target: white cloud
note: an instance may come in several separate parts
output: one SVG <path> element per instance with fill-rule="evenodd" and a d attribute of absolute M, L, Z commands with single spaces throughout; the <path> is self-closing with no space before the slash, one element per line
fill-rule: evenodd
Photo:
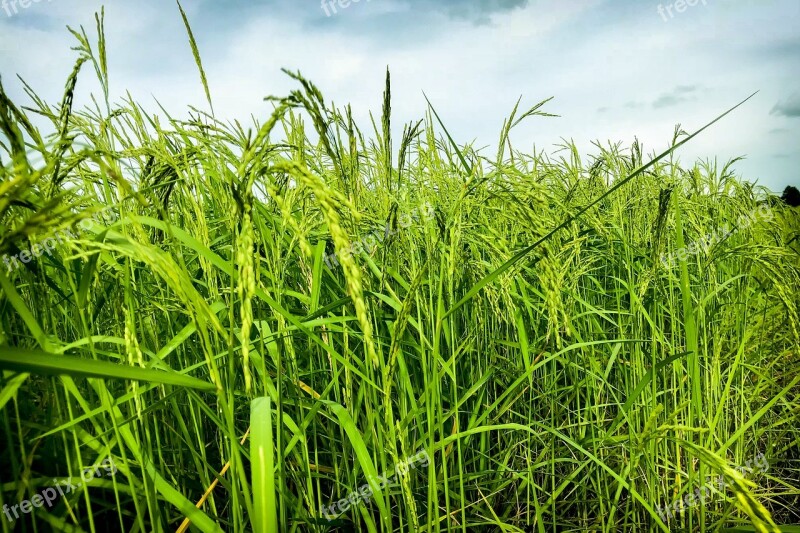
<path fill-rule="evenodd" d="M 279 71 L 281 67 L 300 71 L 319 86 L 329 102 L 351 103 L 362 128 L 370 133 L 369 109 L 379 113 L 386 65 L 392 69 L 393 122 L 399 131 L 402 123 L 422 117 L 425 111 L 424 90 L 458 141 L 478 140 L 478 146 L 495 143 L 503 120 L 522 93 L 524 107 L 554 95 L 546 110 L 562 118 L 534 118 L 514 131 L 512 137 L 518 148 L 547 148 L 563 137 L 574 138 L 585 151 L 595 139 L 631 142 L 636 135 L 651 150 L 665 148 L 678 121 L 687 129 L 695 128 L 755 90 L 764 91 L 751 102 L 681 151 L 684 162 L 700 156 L 728 158 L 748 154 L 751 159 L 737 166 L 748 180 L 757 178 L 777 189 L 794 180 L 790 163 L 798 164 L 797 156 L 776 163 L 774 152 L 792 153 L 791 140 L 797 136 L 799 125 L 790 123 L 788 133 L 767 135 L 781 117 L 770 117 L 770 110 L 793 85 L 798 58 L 779 50 L 793 50 L 798 11 L 788 0 L 732 7 L 717 1 L 663 23 L 654 5 L 600 0 L 573 2 L 541 0 L 521 9 L 493 14 L 491 24 L 477 25 L 468 19 L 424 18 L 422 12 L 413 12 L 424 24 L 425 40 L 401 39 L 401 29 L 377 26 L 410 11 L 403 0 L 377 0 L 352 6 L 327 21 L 315 1 L 297 16 L 289 16 L 288 7 L 254 7 L 239 21 L 234 12 L 208 13 L 216 4 L 185 5 L 198 40 L 219 117 L 246 119 L 253 113 L 262 117 L 272 109 L 263 96 L 285 94 L 296 85 Z M 119 98 L 127 89 L 150 110 L 155 110 L 151 95 L 176 114 L 188 105 L 203 107 L 205 99 L 180 19 L 173 5 L 145 1 L 107 6 L 107 28 L 113 93 Z M 56 1 L 38 6 L 45 23 L 36 26 L 0 20 L 0 50 L 16 42 L 15 53 L 0 52 L 0 70 L 9 89 L 9 73 L 20 72 L 52 102 L 58 99 L 74 60 L 64 22 L 94 26 L 91 14 L 99 2 Z M 769 25 L 770 33 L 753 34 L 751 21 Z M 88 68 L 79 88 L 91 87 Z M 18 86 L 11 93 L 22 96 Z"/>

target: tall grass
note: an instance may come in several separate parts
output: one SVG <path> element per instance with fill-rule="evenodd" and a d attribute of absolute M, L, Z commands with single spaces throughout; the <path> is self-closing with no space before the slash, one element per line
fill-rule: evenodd
<path fill-rule="evenodd" d="M 350 108 L 333 109 L 310 81 L 292 72 L 298 90 L 274 100 L 273 114 L 248 128 L 194 108 L 189 119 L 153 115 L 131 100 L 110 104 L 102 16 L 97 17 L 98 42 L 77 30 L 79 58 L 59 105 L 46 104 L 30 89 L 27 107 L 12 102 L 0 85 L 0 254 L 17 254 L 70 227 L 77 235 L 16 269 L 0 268 L 0 421 L 0 505 L 12 506 L 110 457 L 119 469 L 11 522 L 0 516 L 3 531 L 659 531 L 784 530 L 799 519 L 800 370 L 798 212 L 769 199 L 766 191 L 738 180 L 731 165 L 703 162 L 681 169 L 667 152 L 652 161 L 639 146 L 605 145 L 587 162 L 571 144 L 551 155 L 516 151 L 510 137 L 521 120 L 545 114 L 541 104 L 506 119 L 494 158 L 453 141 L 433 107 L 398 139 L 391 139 L 389 74 L 381 122 L 367 135 L 354 123 Z M 660 260 L 766 204 L 771 215 L 668 267 Z M 665 522 L 656 511 L 722 475 L 728 487 Z M 104 93 L 93 108 L 72 109 L 76 82 L 93 66 Z M 431 456 L 427 466 L 410 469 L 391 487 L 379 488 L 375 477 L 422 450 Z M 376 492 L 331 521 L 321 511 L 367 483 Z M 734 467 L 750 463 L 763 452 L 770 469 L 743 477 Z M 194 53 L 210 100 L 198 50 L 189 32 Z M 672 148 L 689 138 L 677 128 Z M 90 220 L 102 208 L 115 216 Z M 32 124 L 47 121 L 47 134 Z"/>

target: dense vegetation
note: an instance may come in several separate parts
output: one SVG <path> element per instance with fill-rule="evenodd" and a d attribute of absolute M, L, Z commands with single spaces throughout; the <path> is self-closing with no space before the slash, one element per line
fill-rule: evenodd
<path fill-rule="evenodd" d="M 0 254 L 10 259 L 0 270 L 0 503 L 2 531 L 172 531 L 180 527 L 203 531 L 717 531 L 729 526 L 768 532 L 800 520 L 800 355 L 798 211 L 735 177 L 733 166 L 704 162 L 682 169 L 669 152 L 651 160 L 638 144 L 600 146 L 588 162 L 569 144 L 553 155 L 517 151 L 510 138 L 523 119 L 545 114 L 542 104 L 510 113 L 493 156 L 453 141 L 431 106 L 424 120 L 407 125 L 399 142 L 391 137 L 389 76 L 380 120 L 368 135 L 354 124 L 349 108 L 332 109 L 313 84 L 292 72 L 299 89 L 274 101 L 274 113 L 253 127 L 219 121 L 211 111 L 191 110 L 189 120 L 149 114 L 133 101 L 111 104 L 101 16 L 97 40 L 78 30 L 78 60 L 59 105 L 45 104 L 31 89 L 26 107 L 11 101 L 0 85 Z M 72 109 L 78 78 L 93 68 L 104 91 L 89 109 Z M 697 504 L 669 517 L 658 511 L 709 483 L 722 481 Z M 421 452 L 426 454 L 381 490 L 377 476 Z M 68 478 L 75 486 L 42 504 L 34 497 Z M 331 505 L 368 485 L 365 496 L 331 511 Z M 690 138 L 677 128 L 673 148 Z"/>

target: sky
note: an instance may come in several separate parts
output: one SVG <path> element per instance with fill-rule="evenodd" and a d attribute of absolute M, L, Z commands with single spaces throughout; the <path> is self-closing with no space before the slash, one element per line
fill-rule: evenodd
<path fill-rule="evenodd" d="M 379 117 L 386 69 L 391 69 L 393 125 L 423 118 L 427 108 L 423 90 L 457 142 L 495 147 L 504 120 L 521 97 L 521 110 L 553 96 L 543 110 L 559 117 L 533 117 L 515 128 L 510 136 L 516 149 L 554 153 L 565 140 L 575 142 L 585 156 L 597 152 L 592 143 L 643 141 L 647 154 L 667 148 L 677 123 L 692 131 L 758 90 L 757 96 L 679 151 L 680 162 L 746 157 L 734 167 L 743 178 L 777 191 L 800 182 L 800 0 L 577 0 L 295 0 L 183 0 L 202 57 L 217 118 L 247 120 L 254 116 L 262 120 L 272 111 L 264 96 L 283 96 L 297 86 L 280 69 L 298 70 L 319 87 L 329 103 L 350 104 L 363 132 L 371 132 L 370 111 Z M 159 111 L 159 105 L 178 116 L 190 106 L 208 108 L 177 4 L 168 0 L 107 1 L 91 0 L 0 0 L 0 76 L 14 102 L 28 102 L 18 75 L 49 103 L 58 103 L 76 58 L 68 26 L 94 32 L 94 14 L 104 5 L 112 100 L 121 101 L 128 93 L 148 110 Z M 100 92 L 88 67 L 79 80 L 75 104 L 88 104 L 90 92 Z"/>

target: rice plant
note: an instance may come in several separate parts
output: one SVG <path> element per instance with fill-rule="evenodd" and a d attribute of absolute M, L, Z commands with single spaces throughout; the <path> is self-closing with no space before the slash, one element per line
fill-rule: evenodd
<path fill-rule="evenodd" d="M 367 132 L 355 124 L 350 107 L 333 108 L 311 81 L 287 69 L 297 89 L 272 99 L 273 113 L 249 125 L 217 119 L 197 46 L 183 15 L 209 107 L 189 110 L 185 118 L 151 114 L 134 101 L 110 102 L 102 13 L 95 34 L 75 30 L 77 59 L 60 103 L 46 103 L 29 87 L 26 103 L 11 102 L 0 83 L 0 288 L 0 498 L 2 531 L 544 532 L 549 531 L 798 531 L 800 519 L 800 340 L 798 211 L 735 175 L 735 161 L 677 165 L 674 151 L 694 137 L 678 127 L 665 152 L 647 155 L 640 143 L 599 145 L 589 160 L 570 144 L 550 154 L 517 151 L 511 140 L 514 127 L 549 114 L 547 100 L 525 111 L 516 105 L 502 127 L 494 157 L 452 138 L 433 103 L 392 140 L 389 72 L 380 122 Z M 73 93 L 91 69 L 103 90 L 91 108 L 73 108 Z"/>

